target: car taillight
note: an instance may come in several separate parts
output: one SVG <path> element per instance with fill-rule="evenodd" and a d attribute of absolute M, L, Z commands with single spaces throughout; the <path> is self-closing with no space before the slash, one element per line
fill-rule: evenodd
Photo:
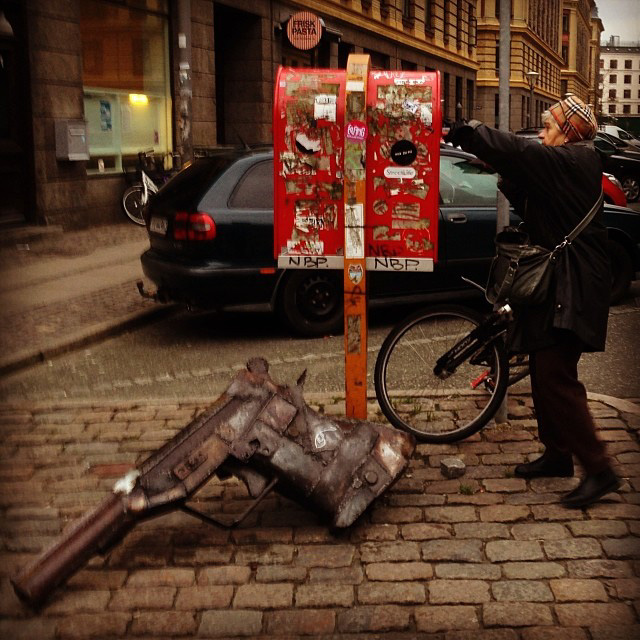
<path fill-rule="evenodd" d="M 174 219 L 173 232 L 173 236 L 175 240 L 187 240 L 187 232 L 188 220 L 189 214 L 185 212 L 177 212 Z"/>
<path fill-rule="evenodd" d="M 175 214 L 173 229 L 173 236 L 175 240 L 181 240 L 204 241 L 211 240 L 216 237 L 216 227 L 213 218 L 208 214 L 199 212 L 195 213 L 179 212 Z"/>

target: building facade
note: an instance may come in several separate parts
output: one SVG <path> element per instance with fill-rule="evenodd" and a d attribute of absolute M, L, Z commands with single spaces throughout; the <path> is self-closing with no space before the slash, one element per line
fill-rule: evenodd
<path fill-rule="evenodd" d="M 566 93 L 572 93 L 595 106 L 597 90 L 597 70 L 602 24 L 598 17 L 594 0 L 511 0 L 510 129 L 516 130 L 530 126 L 539 126 L 541 113 Z M 477 116 L 485 122 L 499 127 L 498 105 L 500 27 L 500 0 L 482 0 L 478 10 L 478 62 L 480 67 L 477 80 L 478 92 Z"/>
<path fill-rule="evenodd" d="M 135 167 L 138 151 L 153 149 L 169 167 L 176 158 L 183 162 L 216 146 L 271 142 L 273 87 L 278 65 L 345 68 L 349 53 L 369 53 L 374 69 L 438 70 L 442 75 L 442 105 L 445 118 L 479 118 L 490 124 L 497 124 L 498 58 L 499 0 L 2 0 L 0 22 L 0 185 L 6 197 L 0 200 L 0 224 L 55 224 L 78 228 L 122 220 L 121 197 L 126 187 L 125 172 Z M 563 78 L 562 35 L 563 8 L 575 6 L 579 24 L 585 24 L 582 5 L 591 7 L 594 0 L 512 0 L 511 128 L 517 129 L 539 120 L 539 113 L 561 95 Z M 306 51 L 292 47 L 286 34 L 289 17 L 299 10 L 309 10 L 323 20 L 322 38 L 316 48 Z M 60 156 L 59 127 L 75 138 L 86 124 L 88 155 Z M 586 84 L 582 54 L 575 53 L 577 79 Z M 526 75 L 530 70 L 538 73 L 532 98 Z"/>
<path fill-rule="evenodd" d="M 615 124 L 635 134 L 640 136 L 640 43 L 621 43 L 617 37 L 613 36 L 609 42 L 601 47 L 600 56 L 599 80 L 602 93 L 602 115 L 605 122 Z"/>
<path fill-rule="evenodd" d="M 516 130 L 530 126 L 539 126 L 540 114 L 559 97 L 561 90 L 561 73 L 563 65 L 561 54 L 561 31 L 563 4 L 562 0 L 511 0 L 511 15 L 510 129 Z M 500 29 L 500 0 L 484 0 L 480 5 L 478 20 L 478 54 L 480 69 L 478 75 L 478 119 L 495 126 L 499 125 L 498 104 Z M 533 82 L 533 92 L 529 82 Z M 528 75 L 532 72 L 539 75 Z"/>
<path fill-rule="evenodd" d="M 3 4 L 9 29 L 0 32 L 0 54 L 5 62 L 0 80 L 11 87 L 12 99 L 3 103 L 0 150 L 0 182 L 15 189 L 10 203 L 0 204 L 0 223 L 55 224 L 78 227 L 122 220 L 120 200 L 126 186 L 123 171 L 134 167 L 138 151 L 152 149 L 170 164 L 176 151 L 199 154 L 214 146 L 271 141 L 273 83 L 278 65 L 345 67 L 349 52 L 369 52 L 374 69 L 438 69 L 444 77 L 443 106 L 448 117 L 472 116 L 477 68 L 476 0 L 7 0 Z M 311 52 L 293 48 L 286 37 L 286 24 L 293 12 L 308 9 L 324 20 L 322 40 Z M 85 121 L 88 135 L 88 159 L 61 159 L 56 149 L 56 127 L 63 123 L 71 136 Z"/>

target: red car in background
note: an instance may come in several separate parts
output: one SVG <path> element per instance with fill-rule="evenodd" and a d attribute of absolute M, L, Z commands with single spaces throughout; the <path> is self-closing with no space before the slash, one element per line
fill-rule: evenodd
<path fill-rule="evenodd" d="M 603 173 L 602 185 L 603 189 L 605 202 L 619 206 L 626 207 L 627 205 L 627 199 L 619 181 L 611 174 Z"/>

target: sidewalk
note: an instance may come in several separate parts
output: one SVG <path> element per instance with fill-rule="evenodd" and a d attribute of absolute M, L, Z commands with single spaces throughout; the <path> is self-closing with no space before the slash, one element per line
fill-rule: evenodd
<path fill-rule="evenodd" d="M 0 249 L 0 354 L 0 373 L 22 367 L 150 319 L 171 309 L 144 299 L 138 293 L 136 282 L 143 278 L 139 257 L 148 246 L 146 230 L 126 222 L 80 231 L 63 233 L 57 229 L 33 230 L 30 236 L 27 230 L 6 231 Z"/>
<path fill-rule="evenodd" d="M 121 476 L 185 426 L 206 404 L 196 399 L 177 404 L 108 402 L 2 406 L 0 412 L 3 443 L 0 449 L 0 536 L 0 637 L 21 639 L 160 638 L 374 638 L 390 640 L 636 640 L 640 635 L 640 446 L 640 412 L 626 413 L 598 400 L 590 404 L 618 471 L 626 480 L 621 490 L 586 510 L 566 510 L 557 503 L 560 496 L 575 486 L 578 478 L 524 480 L 511 477 L 512 467 L 539 452 L 529 396 L 510 397 L 510 424 L 490 427 L 459 445 L 419 445 L 404 476 L 349 529 L 333 533 L 311 512 L 276 494 L 270 495 L 238 530 L 216 529 L 178 511 L 138 525 L 108 556 L 94 558 L 36 614 L 18 603 L 7 579 L 54 539 L 67 523 L 98 504 Z M 241 512 L 249 501 L 244 487 L 232 479 L 223 482 L 213 479 L 197 497 L 199 510 Z M 439 466 L 442 458 L 454 455 L 466 462 L 466 475 L 452 481 L 442 477 Z M 328 414 L 343 413 L 343 401 L 309 394 L 308 402 Z"/>

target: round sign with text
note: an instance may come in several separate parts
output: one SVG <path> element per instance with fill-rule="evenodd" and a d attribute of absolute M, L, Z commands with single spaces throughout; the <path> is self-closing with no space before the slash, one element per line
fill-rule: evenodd
<path fill-rule="evenodd" d="M 411 141 L 403 139 L 393 144 L 390 151 L 390 157 L 392 161 L 399 165 L 404 166 L 410 165 L 416 159 L 417 153 L 417 148 Z"/>
<path fill-rule="evenodd" d="M 287 24 L 287 36 L 292 45 L 297 49 L 306 50 L 313 48 L 319 43 L 322 35 L 322 24 L 320 18 L 314 14 L 308 11 L 301 11 L 292 15 Z"/>

